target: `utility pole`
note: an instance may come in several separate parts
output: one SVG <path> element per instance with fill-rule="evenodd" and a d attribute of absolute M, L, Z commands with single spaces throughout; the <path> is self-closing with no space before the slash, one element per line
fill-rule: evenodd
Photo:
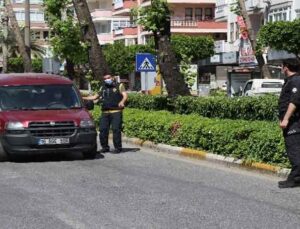
<path fill-rule="evenodd" d="M 26 0 L 24 1 L 25 7 L 24 5 L 25 11 L 25 37 L 24 35 L 25 39 L 25 42 L 26 50 L 29 56 L 31 56 L 30 38 L 30 0 Z"/>
<path fill-rule="evenodd" d="M 1 21 L 3 33 L 3 37 L 2 46 L 3 62 L 2 73 L 7 73 L 8 71 L 8 49 L 7 45 L 8 31 L 8 17 L 7 12 L 5 6 L 5 1 L 1 1 Z"/>

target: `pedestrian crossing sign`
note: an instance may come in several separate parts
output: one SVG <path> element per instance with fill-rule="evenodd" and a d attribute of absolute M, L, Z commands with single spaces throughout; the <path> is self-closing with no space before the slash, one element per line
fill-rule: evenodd
<path fill-rule="evenodd" d="M 139 53 L 137 54 L 136 55 L 136 71 L 139 72 L 155 72 L 156 70 L 156 57 L 154 55 L 147 53 Z"/>

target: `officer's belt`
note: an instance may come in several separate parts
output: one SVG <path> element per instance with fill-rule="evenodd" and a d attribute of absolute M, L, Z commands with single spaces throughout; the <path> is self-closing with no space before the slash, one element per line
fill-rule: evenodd
<path fill-rule="evenodd" d="M 106 111 L 102 111 L 102 113 L 113 113 L 122 112 L 122 110 L 104 110 Z"/>

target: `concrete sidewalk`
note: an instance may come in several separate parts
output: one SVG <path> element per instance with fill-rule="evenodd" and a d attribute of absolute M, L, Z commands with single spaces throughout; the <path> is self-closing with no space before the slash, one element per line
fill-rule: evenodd
<path fill-rule="evenodd" d="M 257 171 L 274 175 L 281 177 L 286 178 L 290 172 L 290 169 L 284 168 L 263 163 L 255 162 L 246 162 L 245 160 L 233 158 L 234 157 L 228 157 L 214 154 L 203 151 L 188 148 L 172 146 L 163 144 L 156 144 L 150 141 L 146 141 L 136 138 L 131 138 L 124 136 L 122 138 L 124 143 L 132 144 L 153 149 L 159 151 L 167 152 L 168 153 L 175 154 L 198 159 L 211 161 L 228 165 L 229 166 L 234 166 L 246 169 Z"/>

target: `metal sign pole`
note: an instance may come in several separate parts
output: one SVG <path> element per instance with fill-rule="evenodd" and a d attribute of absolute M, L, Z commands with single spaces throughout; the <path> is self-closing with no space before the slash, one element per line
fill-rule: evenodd
<path fill-rule="evenodd" d="M 145 94 L 148 94 L 148 73 L 146 70 L 145 75 Z"/>

